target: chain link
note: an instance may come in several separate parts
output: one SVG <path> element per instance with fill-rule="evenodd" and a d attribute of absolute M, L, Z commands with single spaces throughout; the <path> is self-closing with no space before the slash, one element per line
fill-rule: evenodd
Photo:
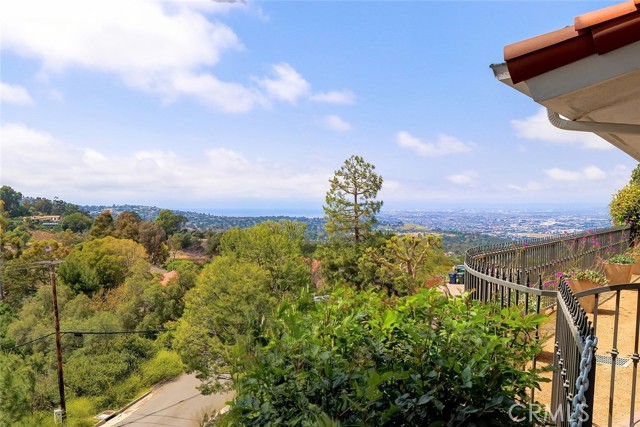
<path fill-rule="evenodd" d="M 590 334 L 586 339 L 580 362 L 580 373 L 576 381 L 576 388 L 578 390 L 573 399 L 573 412 L 570 418 L 570 427 L 581 427 L 583 422 L 583 421 L 587 421 L 583 418 L 583 414 L 586 414 L 586 410 L 587 404 L 585 394 L 589 388 L 589 381 L 588 377 L 591 369 L 596 346 L 598 341 L 598 337 L 592 337 Z"/>

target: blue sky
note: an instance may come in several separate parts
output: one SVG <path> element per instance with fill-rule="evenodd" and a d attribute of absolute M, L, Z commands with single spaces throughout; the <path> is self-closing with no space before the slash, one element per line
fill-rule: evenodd
<path fill-rule="evenodd" d="M 387 209 L 506 205 L 607 205 L 613 192 L 627 182 L 635 161 L 593 135 L 556 132 L 545 120 L 537 104 L 494 79 L 488 64 L 502 61 L 502 46 L 572 24 L 573 17 L 617 2 L 425 1 L 402 2 L 322 1 L 224 3 L 211 1 L 22 1 L 0 5 L 1 49 L 0 66 L 1 182 L 32 196 L 57 197 L 80 204 L 136 203 L 186 209 L 320 209 L 332 173 L 353 153 L 374 164 L 385 181 L 381 195 Z"/>

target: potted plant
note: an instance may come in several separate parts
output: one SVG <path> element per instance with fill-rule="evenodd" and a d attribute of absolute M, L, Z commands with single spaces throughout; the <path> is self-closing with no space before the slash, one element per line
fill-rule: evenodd
<path fill-rule="evenodd" d="M 605 275 L 611 284 L 616 284 L 629 283 L 631 278 L 632 265 L 636 262 L 635 258 L 631 256 L 622 254 L 617 254 L 608 259 L 607 263 L 604 264 Z"/>
<path fill-rule="evenodd" d="M 633 278 L 633 275 L 640 275 L 640 248 L 639 246 L 635 246 L 631 248 L 626 252 L 626 255 L 632 257 L 635 261 L 631 268 L 631 278 Z"/>
<path fill-rule="evenodd" d="M 564 275 L 564 278 L 574 294 L 580 292 L 598 287 L 610 285 L 607 278 L 601 273 L 594 270 L 584 269 L 582 270 L 574 270 Z M 578 300 L 586 312 L 592 313 L 595 307 L 595 295 L 583 297 Z"/>

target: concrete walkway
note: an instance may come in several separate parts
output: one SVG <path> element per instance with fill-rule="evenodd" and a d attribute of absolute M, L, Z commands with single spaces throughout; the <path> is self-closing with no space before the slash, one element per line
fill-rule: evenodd
<path fill-rule="evenodd" d="M 196 388 L 201 382 L 193 375 L 184 374 L 172 381 L 164 384 L 155 389 L 148 395 L 128 408 L 123 412 L 105 423 L 101 427 L 119 427 L 123 426 L 140 427 L 170 426 L 175 427 L 199 427 L 205 415 L 220 411 L 233 396 L 233 392 L 203 396 Z"/>

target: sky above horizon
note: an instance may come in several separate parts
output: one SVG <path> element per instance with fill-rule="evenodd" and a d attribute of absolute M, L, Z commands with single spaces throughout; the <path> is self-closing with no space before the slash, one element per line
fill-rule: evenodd
<path fill-rule="evenodd" d="M 0 4 L 0 184 L 10 186 L 28 196 L 56 197 L 78 204 L 146 204 L 178 209 L 321 209 L 332 173 L 353 153 L 363 156 L 385 180 L 379 197 L 388 209 L 464 206 L 607 205 L 613 192 L 627 183 L 636 161 L 592 134 L 556 131 L 538 104 L 495 80 L 488 64 L 502 62 L 503 46 L 570 25 L 575 16 L 620 2 L 584 1 L 447 1 L 279 1 L 234 3 L 209 1 L 20 1 Z"/>

